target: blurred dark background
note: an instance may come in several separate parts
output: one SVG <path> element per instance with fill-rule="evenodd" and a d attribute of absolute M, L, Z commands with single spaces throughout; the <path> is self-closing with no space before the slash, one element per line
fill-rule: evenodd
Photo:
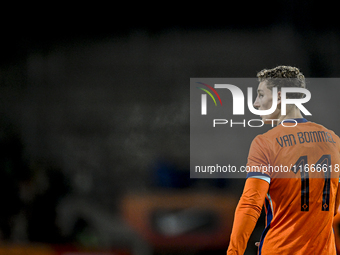
<path fill-rule="evenodd" d="M 185 6 L 172 3 L 135 4 L 125 3 L 99 6 L 12 6 L 4 9 L 0 54 L 0 196 L 0 254 L 8 254 L 11 248 L 22 254 L 64 254 L 68 252 L 98 252 L 95 254 L 224 254 L 228 244 L 233 214 L 238 199 L 242 191 L 244 180 L 191 180 L 189 172 L 189 77 L 255 77 L 257 72 L 264 68 L 271 68 L 281 64 L 296 66 L 308 77 L 340 77 L 340 33 L 335 6 L 317 1 L 290 1 L 237 2 L 206 6 Z M 260 236 L 263 226 L 262 216 L 247 249 L 247 254 L 255 254 L 256 250 L 253 244 Z M 240 155 L 239 160 L 243 162 L 247 155 Z"/>

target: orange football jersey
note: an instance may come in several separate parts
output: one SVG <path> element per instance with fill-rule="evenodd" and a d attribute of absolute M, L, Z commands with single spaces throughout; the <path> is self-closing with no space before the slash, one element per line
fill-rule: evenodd
<path fill-rule="evenodd" d="M 261 237 L 258 251 L 259 255 L 311 254 L 336 255 L 335 241 L 332 227 L 334 215 L 337 210 L 336 205 L 339 180 L 340 154 L 340 139 L 335 133 L 318 124 L 306 120 L 302 118 L 284 122 L 264 134 L 257 136 L 252 142 L 249 153 L 247 166 L 248 172 L 247 179 L 255 178 L 260 179 L 270 184 L 266 192 L 264 204 L 266 215 L 266 226 Z M 236 243 L 238 236 L 232 234 L 231 243 Z M 253 189 L 253 193 L 260 196 L 257 191 Z M 236 227 L 235 220 L 243 220 L 238 218 L 233 221 Z M 238 233 L 233 227 L 233 232 Z"/>

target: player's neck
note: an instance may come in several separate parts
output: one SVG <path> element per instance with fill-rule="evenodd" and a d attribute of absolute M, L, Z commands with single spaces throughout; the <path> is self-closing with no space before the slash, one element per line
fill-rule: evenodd
<path fill-rule="evenodd" d="M 300 111 L 297 107 L 296 108 L 295 106 L 288 110 L 287 108 L 287 114 L 285 115 L 280 115 L 278 119 L 279 119 L 278 124 L 282 122 L 284 120 L 288 119 L 292 119 L 303 118 L 303 117 Z"/>

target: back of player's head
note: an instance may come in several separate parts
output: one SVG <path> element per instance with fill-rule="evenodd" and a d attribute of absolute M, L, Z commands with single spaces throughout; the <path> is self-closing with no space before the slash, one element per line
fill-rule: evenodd
<path fill-rule="evenodd" d="M 271 69 L 264 69 L 257 73 L 257 76 L 260 82 L 266 82 L 267 87 L 270 89 L 277 87 L 279 92 L 282 87 L 291 87 L 306 88 L 306 84 L 304 75 L 300 71 L 298 68 L 289 66 L 278 66 Z M 304 96 L 300 93 L 287 93 L 287 98 L 300 98 Z"/>

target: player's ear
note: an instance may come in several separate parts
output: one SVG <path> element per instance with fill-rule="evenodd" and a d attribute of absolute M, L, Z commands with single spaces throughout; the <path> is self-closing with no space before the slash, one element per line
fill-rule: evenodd
<path fill-rule="evenodd" d="M 278 91 L 278 95 L 277 102 L 278 105 L 281 104 L 281 91 Z"/>

